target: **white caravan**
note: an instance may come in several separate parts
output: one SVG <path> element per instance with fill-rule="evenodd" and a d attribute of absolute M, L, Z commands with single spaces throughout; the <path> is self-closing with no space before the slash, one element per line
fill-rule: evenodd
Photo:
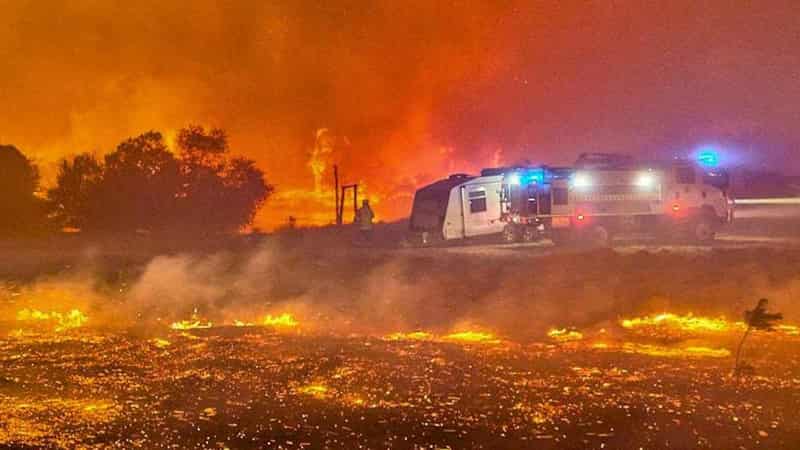
<path fill-rule="evenodd" d="M 417 191 L 415 195 L 410 222 L 411 231 L 419 234 L 424 243 L 439 239 L 450 240 L 501 233 L 506 224 L 501 217 L 501 204 L 503 173 L 493 173 L 476 177 L 462 174 L 451 175 L 448 179 L 438 181 Z"/>

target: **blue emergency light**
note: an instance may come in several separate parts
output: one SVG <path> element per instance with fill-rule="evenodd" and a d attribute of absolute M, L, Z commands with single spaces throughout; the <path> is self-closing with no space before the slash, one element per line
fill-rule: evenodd
<path fill-rule="evenodd" d="M 715 168 L 719 166 L 719 153 L 710 148 L 706 148 L 700 150 L 697 154 L 696 158 L 698 163 L 703 166 L 709 168 Z"/>
<path fill-rule="evenodd" d="M 536 169 L 523 169 L 510 174 L 507 179 L 507 183 L 511 185 L 518 185 L 525 186 L 533 184 L 543 184 L 545 180 L 545 171 L 541 167 Z"/>

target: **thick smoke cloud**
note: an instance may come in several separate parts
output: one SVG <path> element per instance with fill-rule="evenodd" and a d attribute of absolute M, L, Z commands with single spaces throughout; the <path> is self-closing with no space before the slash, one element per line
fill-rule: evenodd
<path fill-rule="evenodd" d="M 6 107 L 0 111 L 0 143 L 13 143 L 34 156 L 47 170 L 57 157 L 88 150 L 104 153 L 124 138 L 154 128 L 171 133 L 190 122 L 227 128 L 234 148 L 257 160 L 281 192 L 309 192 L 314 186 L 308 163 L 317 130 L 328 127 L 339 139 L 329 163 L 338 162 L 348 183 L 359 181 L 376 200 L 380 217 L 395 218 L 406 214 L 414 187 L 454 171 L 473 171 L 485 165 L 530 160 L 565 164 L 581 151 L 622 151 L 652 154 L 677 152 L 704 142 L 718 142 L 743 153 L 746 163 L 777 165 L 796 150 L 800 83 L 795 76 L 800 38 L 793 1 L 734 6 L 692 2 L 628 3 L 434 2 L 213 2 L 114 2 L 83 0 L 67 2 L 0 1 L 0 60 L 4 61 L 0 89 Z M 293 214 L 306 221 L 319 221 L 333 214 L 318 212 L 327 203 L 301 196 L 269 206 L 257 218 L 261 226 L 273 226 Z"/>

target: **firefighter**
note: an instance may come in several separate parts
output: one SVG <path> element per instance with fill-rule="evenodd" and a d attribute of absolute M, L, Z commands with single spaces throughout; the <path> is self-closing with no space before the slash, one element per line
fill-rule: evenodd
<path fill-rule="evenodd" d="M 374 214 L 369 204 L 369 201 L 365 199 L 362 203 L 361 207 L 357 210 L 356 221 L 359 227 L 360 233 L 363 240 L 368 241 L 370 240 L 373 228 L 373 224 Z"/>

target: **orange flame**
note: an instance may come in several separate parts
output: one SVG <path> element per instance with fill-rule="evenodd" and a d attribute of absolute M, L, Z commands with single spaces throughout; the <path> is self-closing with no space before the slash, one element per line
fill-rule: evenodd
<path fill-rule="evenodd" d="M 729 322 L 724 317 L 716 318 L 711 318 L 695 316 L 690 313 L 684 316 L 678 315 L 671 313 L 664 313 L 653 316 L 648 316 L 630 319 L 624 319 L 620 322 L 622 327 L 629 329 L 655 327 L 659 327 L 675 329 L 683 331 L 700 332 L 721 332 L 730 330 L 736 328 L 741 328 L 741 322 Z"/>
<path fill-rule="evenodd" d="M 554 329 L 549 330 L 547 334 L 552 339 L 561 342 L 575 341 L 583 339 L 583 334 L 575 330 L 569 330 L 565 328 L 558 329 L 552 328 Z"/>
<path fill-rule="evenodd" d="M 476 343 L 495 344 L 501 342 L 492 334 L 487 332 L 471 331 L 463 331 L 450 334 L 443 337 L 444 340 L 472 343 Z"/>
<path fill-rule="evenodd" d="M 422 341 L 425 340 L 431 340 L 435 337 L 430 333 L 422 331 L 416 331 L 414 332 L 405 333 L 401 332 L 398 332 L 390 334 L 384 337 L 385 340 L 395 341 L 412 340 Z"/>
<path fill-rule="evenodd" d="M 34 309 L 29 309 L 25 308 L 17 313 L 17 321 L 21 321 L 25 322 L 32 321 L 50 322 L 54 323 L 54 331 L 59 332 L 81 327 L 88 321 L 87 316 L 77 309 L 73 309 L 66 313 L 55 312 L 44 312 Z"/>
<path fill-rule="evenodd" d="M 279 328 L 293 328 L 298 327 L 299 323 L 290 313 L 284 313 L 278 316 L 266 315 L 262 320 L 262 325 L 269 326 Z"/>

